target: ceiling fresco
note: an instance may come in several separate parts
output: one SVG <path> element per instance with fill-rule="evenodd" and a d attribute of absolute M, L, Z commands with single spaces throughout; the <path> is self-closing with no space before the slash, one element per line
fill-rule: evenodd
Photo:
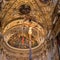
<path fill-rule="evenodd" d="M 52 54 L 50 53 L 52 53 L 54 54 L 57 51 L 55 51 L 57 49 L 56 44 L 57 46 L 57 42 L 55 40 L 54 42 L 53 40 L 54 44 L 50 43 L 53 42 L 51 41 L 52 37 L 54 38 L 58 33 L 60 25 L 59 24 L 60 16 L 59 18 L 60 14 L 59 16 L 60 13 L 59 0 L 0 0 L 0 31 L 2 34 L 4 38 L 3 41 L 2 45 L 4 50 L 3 51 L 7 53 L 4 53 L 7 59 L 9 60 L 13 59 L 11 60 L 32 60 L 33 57 L 33 60 L 44 60 L 44 55 L 45 57 L 46 55 L 46 59 L 45 60 L 49 60 L 49 56 L 52 59 L 50 55 Z M 55 56 L 53 57 L 57 60 L 58 60 L 58 57 L 56 59 Z M 55 49 L 54 52 L 52 52 L 53 50 L 51 49 Z M 59 53 L 56 53 L 56 56 L 58 56 L 58 54 Z M 54 46 L 54 47 L 52 46 L 53 44 Z M 25 58 L 22 57 L 24 56 Z M 39 58 L 36 58 L 37 57 Z"/>
<path fill-rule="evenodd" d="M 1 11 L 2 9 L 1 13 L 1 17 L 0 17 L 2 20 L 3 27 L 4 27 L 11 21 L 15 19 L 17 20 L 17 19 L 21 18 L 25 19 L 30 19 L 31 17 L 31 20 L 36 20 L 37 21 L 45 27 L 47 28 L 47 26 L 49 26 L 48 28 L 50 28 L 50 26 L 48 25 L 52 25 L 51 21 L 52 21 L 51 17 L 52 15 L 58 0 L 24 0 L 26 1 L 22 0 L 2 0 L 0 1 L 1 5 Z M 27 17 L 28 17 L 29 18 L 27 18 Z M 49 22 L 49 23 L 48 24 L 48 22 Z M 46 24 L 46 25 L 45 26 L 45 24 Z"/>

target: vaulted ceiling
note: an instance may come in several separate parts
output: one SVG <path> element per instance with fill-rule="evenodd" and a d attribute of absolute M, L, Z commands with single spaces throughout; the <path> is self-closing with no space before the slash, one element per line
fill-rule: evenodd
<path fill-rule="evenodd" d="M 59 24 L 60 20 L 60 19 L 58 15 L 60 14 L 59 10 L 60 12 L 59 8 L 60 10 L 59 3 L 60 5 L 59 0 L 0 0 L 0 21 L 1 31 L 4 31 L 9 29 L 16 25 L 19 25 L 19 21 L 21 20 L 25 21 L 29 21 L 27 20 L 37 22 L 37 24 L 38 24 L 42 27 L 47 31 L 47 34 L 48 36 L 52 29 L 53 31 L 54 29 L 53 33 L 56 29 L 56 31 L 59 31 L 60 23 Z M 53 34 L 57 35 L 55 34 L 59 32 L 57 32 L 51 34 L 55 35 Z M 14 23 L 11 23 L 12 22 Z"/>

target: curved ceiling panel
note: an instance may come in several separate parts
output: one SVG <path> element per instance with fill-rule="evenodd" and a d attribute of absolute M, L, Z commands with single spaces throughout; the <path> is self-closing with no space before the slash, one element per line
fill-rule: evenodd
<path fill-rule="evenodd" d="M 25 19 L 27 19 L 26 16 L 29 18 L 31 16 L 34 20 L 36 19 L 38 22 L 41 23 L 46 29 L 48 25 L 48 28 L 50 28 L 51 25 L 53 24 L 51 23 L 51 17 L 50 16 L 51 16 L 54 10 L 55 7 L 58 0 L 56 0 L 56 1 L 55 0 L 9 0 L 9 1 L 3 0 L 3 2 L 1 2 L 1 5 L 2 5 L 2 11 L 1 11 L 1 14 L 2 16 L 1 16 L 1 19 L 2 19 L 2 26 L 3 26 L 3 29 L 7 23 L 15 19 L 20 18 L 21 17 Z M 47 4 L 45 5 L 45 3 L 50 3 L 48 5 Z M 48 22 L 50 22 L 48 23 Z M 55 1 L 55 2 L 54 1 Z"/>

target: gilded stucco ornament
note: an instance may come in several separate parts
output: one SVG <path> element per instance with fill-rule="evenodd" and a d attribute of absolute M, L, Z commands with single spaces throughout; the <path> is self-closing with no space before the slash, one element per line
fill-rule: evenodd
<path fill-rule="evenodd" d="M 1 21 L 2 25 L 2 31 L 1 31 L 4 37 L 3 43 L 2 47 L 3 45 L 3 55 L 9 60 L 27 60 L 31 59 L 36 60 L 34 59 L 45 60 L 49 60 L 49 55 L 51 60 L 51 57 L 56 58 L 54 57 L 50 54 L 50 53 L 55 54 L 55 50 L 54 53 L 52 52 L 53 50 L 52 51 L 52 46 L 51 42 L 52 42 L 51 40 L 47 39 L 47 34 L 50 38 L 51 33 L 50 35 L 51 31 L 52 33 L 52 28 L 53 22 L 52 24 L 53 18 L 52 20 L 53 13 L 57 4 L 58 0 L 3 0 L 2 6 L 2 10 L 0 15 L 2 19 Z M 54 47 L 56 50 L 55 44 L 56 46 L 57 42 L 56 45 L 54 40 Z M 56 53 L 56 56 L 58 56 L 58 53 Z M 58 58 L 55 59 L 58 60 Z M 44 58 L 45 57 L 47 58 Z"/>

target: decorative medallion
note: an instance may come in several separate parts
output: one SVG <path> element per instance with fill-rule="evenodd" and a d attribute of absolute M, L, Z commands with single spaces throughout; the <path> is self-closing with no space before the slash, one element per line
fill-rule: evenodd
<path fill-rule="evenodd" d="M 19 10 L 21 14 L 29 14 L 31 10 L 31 7 L 29 6 L 30 5 L 24 4 L 20 6 Z"/>

